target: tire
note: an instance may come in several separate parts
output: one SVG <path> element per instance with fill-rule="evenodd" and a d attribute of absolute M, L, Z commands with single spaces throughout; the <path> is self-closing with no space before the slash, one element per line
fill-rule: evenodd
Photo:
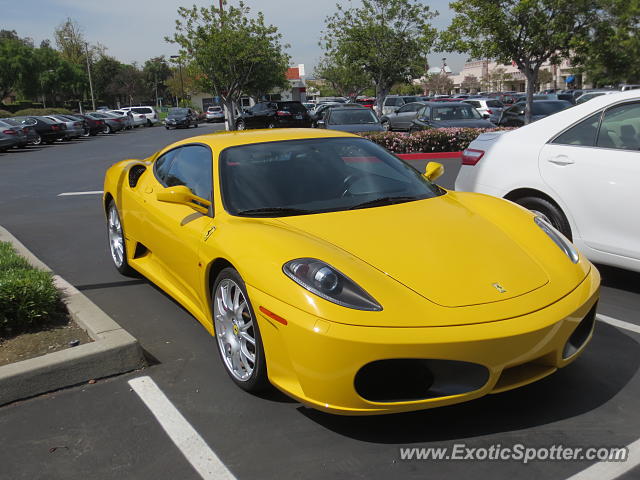
<path fill-rule="evenodd" d="M 83 131 L 82 137 L 89 137 L 91 133 L 89 129 L 87 129 Z"/>
<path fill-rule="evenodd" d="M 153 123 L 149 120 L 147 120 L 147 127 L 152 127 L 153 125 Z"/>
<path fill-rule="evenodd" d="M 240 120 L 236 122 L 236 130 L 245 130 L 246 128 L 245 122 L 241 120 Z"/>
<path fill-rule="evenodd" d="M 275 125 L 274 122 L 269 122 L 266 128 L 268 129 L 272 129 L 277 127 Z"/>
<path fill-rule="evenodd" d="M 169 130 L 169 127 L 167 126 L 164 127 L 166 128 L 164 129 Z"/>
<path fill-rule="evenodd" d="M 107 206 L 107 236 L 109 244 L 109 252 L 115 268 L 123 275 L 128 276 L 134 276 L 135 272 L 128 264 L 127 257 L 126 244 L 124 238 L 124 229 L 115 203 L 112 199 Z"/>
<path fill-rule="evenodd" d="M 33 143 L 33 145 L 41 145 L 42 143 L 42 137 L 38 134 L 34 140 Z"/>
<path fill-rule="evenodd" d="M 385 120 L 381 122 L 381 125 L 385 132 L 386 131 L 391 131 L 391 127 L 389 121 Z"/>
<path fill-rule="evenodd" d="M 112 127 L 110 125 L 106 124 L 103 130 L 103 133 L 107 134 L 111 134 L 114 133 Z"/>
<path fill-rule="evenodd" d="M 194 128 L 198 128 L 199 124 L 197 123 L 195 123 L 194 126 Z"/>
<path fill-rule="evenodd" d="M 222 270 L 216 279 L 212 293 L 212 300 L 214 320 L 214 326 L 217 349 L 224 367 L 230 377 L 239 387 L 248 392 L 255 393 L 266 390 L 269 386 L 265 356 L 257 320 L 243 281 L 236 269 L 229 267 Z M 245 307 L 239 311 L 239 307 L 244 303 Z M 224 294 L 225 289 L 229 294 Z"/>
<path fill-rule="evenodd" d="M 516 203 L 541 216 L 550 223 L 566 237 L 570 240 L 572 239 L 572 235 L 570 225 L 566 217 L 562 211 L 558 206 L 546 199 L 540 197 L 530 196 L 521 198 L 515 200 Z"/>

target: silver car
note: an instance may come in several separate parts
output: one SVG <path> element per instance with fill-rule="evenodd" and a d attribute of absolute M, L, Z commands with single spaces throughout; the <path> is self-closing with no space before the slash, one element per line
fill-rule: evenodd
<path fill-rule="evenodd" d="M 225 120 L 225 114 L 221 106 L 209 106 L 206 112 L 206 122 L 221 122 Z"/>
<path fill-rule="evenodd" d="M 134 128 L 136 126 L 133 115 L 130 111 L 116 110 L 112 110 L 105 112 L 124 118 L 125 124 L 125 129 L 129 130 Z M 145 120 L 142 124 L 144 124 Z"/>
<path fill-rule="evenodd" d="M 53 114 L 55 115 L 48 115 L 45 117 L 54 121 L 65 124 L 66 128 L 64 140 L 69 140 L 81 137 L 84 133 L 84 123 L 80 121 L 72 120 L 63 116 Z"/>
<path fill-rule="evenodd" d="M 416 117 L 417 113 L 425 104 L 424 102 L 413 102 L 404 105 L 394 111 L 382 116 L 380 120 L 382 126 L 384 130 L 389 131 L 402 130 L 407 131 L 411 128 L 412 122 Z"/>

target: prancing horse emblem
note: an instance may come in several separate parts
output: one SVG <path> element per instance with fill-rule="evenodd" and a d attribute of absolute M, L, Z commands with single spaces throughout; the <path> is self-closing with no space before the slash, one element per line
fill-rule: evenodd
<path fill-rule="evenodd" d="M 505 293 L 508 291 L 502 287 L 499 283 L 493 283 L 492 286 L 500 293 Z"/>

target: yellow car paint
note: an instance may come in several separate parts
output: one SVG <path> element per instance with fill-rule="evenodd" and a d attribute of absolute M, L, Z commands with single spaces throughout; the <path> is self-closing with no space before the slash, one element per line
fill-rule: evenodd
<path fill-rule="evenodd" d="M 576 359 L 589 341 L 591 333 L 578 350 L 566 359 L 561 352 L 580 321 L 598 303 L 600 276 L 584 256 L 574 265 L 534 222 L 532 214 L 507 201 L 483 195 L 448 191 L 440 197 L 374 208 L 278 218 L 234 217 L 225 211 L 221 197 L 218 156 L 226 148 L 243 144 L 311 138 L 354 137 L 347 133 L 315 129 L 278 129 L 235 132 L 198 136 L 172 144 L 145 160 L 128 160 L 115 164 L 105 173 L 104 206 L 113 198 L 121 216 L 125 234 L 128 263 L 183 305 L 213 335 L 211 292 L 214 276 L 222 265 L 231 264 L 244 280 L 261 333 L 271 383 L 289 395 L 314 408 L 338 414 L 377 414 L 423 409 L 460 402 L 524 385 L 547 375 Z M 362 398 L 354 388 L 354 377 L 360 368 L 372 361 L 396 358 L 424 358 L 468 362 L 487 367 L 488 379 L 480 388 L 461 394 L 412 401 L 378 402 Z M 156 158 L 169 149 L 188 144 L 203 144 L 212 150 L 213 186 L 212 216 L 182 203 L 166 203 L 152 169 Z M 363 311 L 346 308 L 320 298 L 289 279 L 281 270 L 287 261 L 304 257 L 321 259 L 347 275 L 382 305 L 382 311 Z M 137 164 L 147 167 L 133 188 L 128 184 L 129 170 Z M 285 320 L 286 325 L 263 312 L 260 307 Z"/>

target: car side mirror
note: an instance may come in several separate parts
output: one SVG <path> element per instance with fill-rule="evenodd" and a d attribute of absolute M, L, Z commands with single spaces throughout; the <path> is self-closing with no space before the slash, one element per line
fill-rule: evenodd
<path fill-rule="evenodd" d="M 181 185 L 177 186 L 167 187 L 159 191 L 156 196 L 158 201 L 163 202 L 177 204 L 187 206 L 200 213 L 207 214 L 211 205 L 211 202 L 195 195 L 192 192 L 187 186 Z"/>
<path fill-rule="evenodd" d="M 422 175 L 428 180 L 432 182 L 444 174 L 444 167 L 441 163 L 435 162 L 429 162 L 426 167 L 425 173 Z"/>

